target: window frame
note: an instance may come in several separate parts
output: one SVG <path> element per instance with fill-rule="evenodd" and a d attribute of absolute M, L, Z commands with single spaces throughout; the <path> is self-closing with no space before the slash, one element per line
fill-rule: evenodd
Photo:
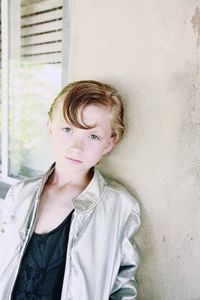
<path fill-rule="evenodd" d="M 9 170 L 9 159 L 8 155 L 9 147 L 9 123 L 8 119 L 9 115 L 9 56 L 10 44 L 9 40 L 10 36 L 10 22 L 11 12 L 10 14 L 11 2 L 13 0 L 1 0 L 1 16 L 2 52 L 2 101 L 1 99 L 2 107 L 2 137 L 0 142 L 2 143 L 1 164 L 2 169 L 0 173 L 0 198 L 5 196 L 5 193 L 9 186 L 15 184 L 20 180 L 10 177 L 8 174 Z M 63 7 L 62 30 L 62 52 L 61 75 L 61 85 L 63 86 L 67 83 L 68 79 L 69 55 L 70 37 L 71 27 L 70 29 L 71 19 L 71 0 L 63 0 Z"/>

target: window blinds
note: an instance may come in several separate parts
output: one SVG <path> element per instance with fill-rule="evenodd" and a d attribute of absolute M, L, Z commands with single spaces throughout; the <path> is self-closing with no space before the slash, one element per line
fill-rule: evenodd
<path fill-rule="evenodd" d="M 39 63 L 43 64 L 50 63 L 61 63 L 62 55 L 62 8 L 63 8 L 61 0 L 46 0 L 31 4 L 26 4 L 21 7 L 21 58 L 23 61 L 25 60 L 31 63 Z"/>

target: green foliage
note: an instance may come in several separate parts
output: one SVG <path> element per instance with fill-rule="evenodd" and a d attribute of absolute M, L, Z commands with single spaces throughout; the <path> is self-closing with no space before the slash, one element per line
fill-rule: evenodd
<path fill-rule="evenodd" d="M 41 153 L 41 148 L 44 152 L 44 144 L 47 145 L 45 130 L 45 124 L 50 104 L 60 89 L 60 65 L 31 65 L 27 63 L 20 65 L 13 61 L 10 67 L 10 88 L 9 111 L 9 147 L 10 175 L 16 177 L 20 175 L 23 176 L 32 176 L 43 170 L 45 167 L 45 158 L 47 161 L 50 154 L 48 145 L 45 148 L 45 153 Z"/>

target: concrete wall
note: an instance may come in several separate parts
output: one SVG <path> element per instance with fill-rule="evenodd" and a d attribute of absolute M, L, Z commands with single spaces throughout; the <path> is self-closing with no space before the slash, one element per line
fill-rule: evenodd
<path fill-rule="evenodd" d="M 70 80 L 87 79 L 95 79 L 110 82 L 118 88 L 124 98 L 126 113 L 126 122 L 128 130 L 123 141 L 101 167 L 106 173 L 114 176 L 125 184 L 130 190 L 136 194 L 141 204 L 142 212 L 142 227 L 137 237 L 137 242 L 141 251 L 143 260 L 138 276 L 140 284 L 139 295 L 139 300 L 195 300 L 200 299 L 200 235 L 199 231 L 200 217 L 200 140 L 199 132 L 200 122 L 200 64 L 200 2 L 195 0 L 158 1 L 154 0 L 106 0 L 86 0 L 82 1 L 74 0 L 72 6 L 71 40 L 70 55 Z"/>

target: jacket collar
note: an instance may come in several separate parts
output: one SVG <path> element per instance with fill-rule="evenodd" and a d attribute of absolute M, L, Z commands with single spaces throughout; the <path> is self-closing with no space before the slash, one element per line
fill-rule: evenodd
<path fill-rule="evenodd" d="M 88 185 L 76 198 L 72 199 L 73 206 L 75 210 L 80 211 L 85 211 L 90 209 L 94 207 L 100 200 L 105 188 L 106 183 L 105 180 L 98 170 L 94 167 L 93 171 L 94 171 L 93 177 L 89 184 Z M 53 163 L 53 164 L 49 169 L 44 175 L 43 177 L 41 190 L 42 190 L 47 180 L 55 168 L 55 163 Z"/>

